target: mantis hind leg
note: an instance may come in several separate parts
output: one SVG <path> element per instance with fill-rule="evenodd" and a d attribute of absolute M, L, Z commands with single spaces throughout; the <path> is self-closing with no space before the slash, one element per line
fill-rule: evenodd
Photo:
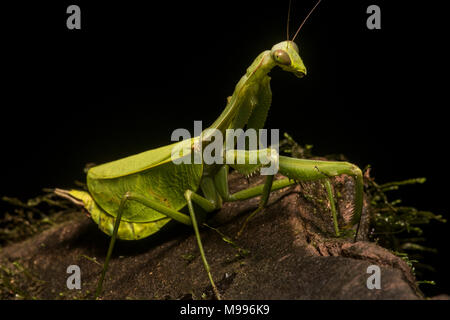
<path fill-rule="evenodd" d="M 208 277 L 213 289 L 215 295 L 218 300 L 222 300 L 220 294 L 214 282 L 210 269 L 210 267 L 207 261 L 204 251 L 197 222 L 197 220 L 193 205 L 193 201 L 195 202 L 208 211 L 213 211 L 216 207 L 216 205 L 210 201 L 198 195 L 190 190 L 185 191 L 185 197 L 187 201 L 190 214 L 197 241 L 197 243 L 200 253 L 204 267 L 207 273 Z"/>
<path fill-rule="evenodd" d="M 121 200 L 117 216 L 115 220 L 114 227 L 109 246 L 104 264 L 101 276 L 97 285 L 97 287 L 95 295 L 95 299 L 97 299 L 102 291 L 102 287 L 105 276 L 108 268 L 109 262 L 115 243 L 123 211 L 124 206 L 129 197 L 129 195 L 127 192 Z"/>
<path fill-rule="evenodd" d="M 197 240 L 204 265 L 209 277 L 215 293 L 219 300 L 220 296 L 216 287 L 212 279 L 208 264 L 205 257 L 198 229 L 197 221 L 193 210 L 192 201 L 194 201 L 207 211 L 213 211 L 218 206 L 214 201 L 208 200 L 200 196 L 189 190 L 186 193 L 186 197 L 188 204 L 191 217 L 188 216 L 180 212 L 170 208 L 156 201 L 144 197 L 138 194 L 131 192 L 126 193 L 121 200 L 116 218 L 114 223 L 114 227 L 101 276 L 98 283 L 95 295 L 97 299 L 102 290 L 102 285 L 104 280 L 115 243 L 125 204 L 127 201 L 132 200 L 137 201 L 151 208 L 160 212 L 173 219 L 186 225 L 192 225 L 196 234 Z"/>

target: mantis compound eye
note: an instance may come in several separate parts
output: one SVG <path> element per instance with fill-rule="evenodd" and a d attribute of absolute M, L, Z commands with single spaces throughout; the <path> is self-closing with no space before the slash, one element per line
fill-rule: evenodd
<path fill-rule="evenodd" d="M 272 52 L 272 56 L 275 61 L 280 64 L 285 65 L 289 65 L 291 64 L 291 60 L 288 54 L 283 50 L 276 50 Z"/>

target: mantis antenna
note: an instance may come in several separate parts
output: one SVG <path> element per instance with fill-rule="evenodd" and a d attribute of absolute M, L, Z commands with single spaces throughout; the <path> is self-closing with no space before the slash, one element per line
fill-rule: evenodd
<path fill-rule="evenodd" d="M 287 19 L 287 41 L 289 41 L 289 30 L 290 18 L 291 4 L 292 0 L 289 0 L 288 12 Z"/>
<path fill-rule="evenodd" d="M 320 0 L 315 4 L 315 5 L 310 11 L 303 21 L 299 27 L 292 40 L 293 41 L 294 41 L 299 32 L 311 14 L 319 4 L 322 1 Z M 289 6 L 290 8 L 290 5 Z"/>

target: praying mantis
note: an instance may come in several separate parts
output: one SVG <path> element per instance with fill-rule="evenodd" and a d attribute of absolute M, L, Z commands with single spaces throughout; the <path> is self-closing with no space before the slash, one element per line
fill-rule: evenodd
<path fill-rule="evenodd" d="M 228 150 L 222 155 L 226 162 L 209 164 L 204 162 L 174 161 L 193 157 L 198 147 L 207 147 L 211 142 L 211 130 L 227 136 L 227 130 L 244 128 L 258 130 L 264 127 L 271 101 L 270 78 L 268 74 L 276 66 L 301 78 L 306 75 L 306 68 L 299 54 L 299 50 L 294 41 L 303 24 L 320 1 L 310 11 L 292 39 L 281 42 L 258 55 L 237 84 L 223 111 L 210 127 L 199 136 L 94 167 L 90 168 L 87 173 L 87 183 L 88 191 L 54 189 L 57 195 L 67 198 L 86 209 L 102 231 L 112 237 L 110 243 L 95 296 L 99 297 L 116 239 L 135 240 L 145 238 L 156 233 L 171 220 L 193 227 L 198 247 L 203 264 L 217 299 L 222 297 L 215 284 L 204 252 L 199 229 L 199 223 L 194 207 L 194 203 L 208 213 L 221 208 L 224 202 L 238 201 L 261 196 L 257 209 L 248 216 L 239 233 L 240 234 L 249 220 L 266 206 L 271 192 L 294 184 L 300 181 L 323 180 L 328 194 L 336 233 L 339 234 L 330 177 L 345 174 L 355 178 L 355 191 L 352 224 L 358 224 L 361 216 L 363 204 L 363 183 L 362 172 L 356 165 L 346 162 L 298 159 L 278 155 L 277 150 L 271 147 L 257 150 Z M 231 194 L 229 191 L 227 178 L 230 167 L 246 175 L 252 174 L 274 164 L 285 178 L 278 180 L 274 179 L 275 173 L 267 174 L 264 184 Z M 187 145 L 190 152 L 174 158 L 172 150 Z M 253 154 L 257 160 L 251 164 L 249 160 Z M 188 215 L 180 211 L 187 206 Z"/>

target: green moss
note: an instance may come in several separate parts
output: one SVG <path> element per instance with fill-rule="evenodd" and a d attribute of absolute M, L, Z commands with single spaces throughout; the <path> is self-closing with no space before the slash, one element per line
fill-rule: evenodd
<path fill-rule="evenodd" d="M 409 266 L 418 279 L 427 270 L 433 270 L 432 266 L 422 262 L 425 260 L 424 253 L 430 253 L 437 254 L 437 249 L 426 246 L 427 239 L 424 235 L 424 226 L 428 225 L 431 221 L 446 222 L 442 215 L 438 215 L 432 212 L 418 209 L 414 207 L 403 205 L 401 199 L 390 200 L 389 192 L 396 190 L 403 186 L 421 184 L 425 182 L 426 178 L 418 178 L 391 182 L 379 185 L 366 173 L 366 194 L 368 194 L 371 200 L 370 204 L 371 208 L 370 239 L 382 246 L 389 249 L 402 258 Z M 421 279 L 416 284 L 435 284 L 435 282 Z"/>
<path fill-rule="evenodd" d="M 42 289 L 45 282 L 39 278 L 18 261 L 14 261 L 10 266 L 0 265 L 0 299 L 16 299 L 20 300 L 24 299 L 31 300 L 35 300 L 39 293 Z"/>
<path fill-rule="evenodd" d="M 67 200 L 59 198 L 50 190 L 44 189 L 45 193 L 36 197 L 30 199 L 25 202 L 15 198 L 3 196 L 0 200 L 10 205 L 9 210 L 5 212 L 0 212 L 0 248 L 10 243 L 17 242 L 25 239 L 50 227 L 55 224 L 67 220 L 65 213 L 69 211 L 73 211 L 73 206 Z"/>

